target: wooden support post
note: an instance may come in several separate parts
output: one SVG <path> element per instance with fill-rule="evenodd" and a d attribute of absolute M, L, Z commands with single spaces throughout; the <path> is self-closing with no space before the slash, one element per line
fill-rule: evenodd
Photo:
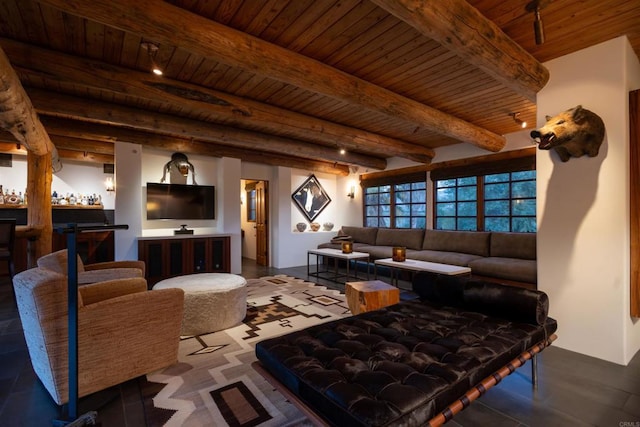
<path fill-rule="evenodd" d="M 51 196 L 52 170 L 52 160 L 51 153 L 46 153 L 43 155 L 34 154 L 31 150 L 27 152 L 27 192 L 29 201 L 27 207 L 27 220 L 28 224 L 34 227 L 41 228 L 41 235 L 34 241 L 29 240 L 29 254 L 28 267 L 35 266 L 37 258 L 52 252 L 52 219 Z"/>

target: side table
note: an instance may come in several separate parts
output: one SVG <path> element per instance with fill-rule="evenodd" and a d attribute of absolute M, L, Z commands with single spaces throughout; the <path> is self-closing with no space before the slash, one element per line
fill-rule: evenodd
<path fill-rule="evenodd" d="M 399 303 L 400 299 L 400 292 L 398 288 L 379 280 L 372 281 L 350 282 L 345 283 L 345 295 L 349 308 L 353 315 L 361 313 L 376 310 L 391 305 Z"/>

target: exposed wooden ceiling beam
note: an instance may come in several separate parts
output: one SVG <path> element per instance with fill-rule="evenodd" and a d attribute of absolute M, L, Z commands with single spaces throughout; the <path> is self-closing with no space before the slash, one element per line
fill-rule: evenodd
<path fill-rule="evenodd" d="M 46 128 L 54 138 L 65 136 L 76 139 L 83 138 L 88 138 L 86 149 L 91 152 L 93 144 L 97 141 L 111 141 L 103 144 L 112 144 L 117 141 L 126 142 L 162 149 L 171 152 L 183 152 L 187 154 L 195 154 L 218 157 L 229 157 L 238 158 L 243 161 L 295 168 L 343 176 L 347 176 L 349 172 L 349 166 L 345 164 L 303 158 L 281 154 L 262 153 L 252 149 L 237 148 L 180 137 L 157 134 L 101 124 L 85 122 L 78 122 L 68 119 L 44 116 L 42 120 Z"/>
<path fill-rule="evenodd" d="M 73 160 L 94 163 L 114 163 L 114 148 L 113 143 L 106 143 L 94 141 L 89 141 L 80 139 L 54 135 L 50 135 L 52 141 L 55 145 L 60 159 Z M 12 135 L 8 133 L 0 133 L 0 152 L 4 153 L 22 155 L 27 155 L 26 147 L 17 143 Z"/>
<path fill-rule="evenodd" d="M 51 155 L 53 171 L 60 170 L 62 166 L 59 160 L 57 151 L 40 121 L 36 112 L 19 79 L 2 48 L 0 48 L 0 128 L 7 130 L 14 136 L 17 141 L 38 156 Z"/>
<path fill-rule="evenodd" d="M 428 106 L 309 58 L 220 24 L 160 0 L 140 0 L 133 2 L 122 0 L 40 0 L 41 3 L 49 5 L 70 14 L 78 16 L 145 37 L 158 42 L 174 46 L 179 39 L 179 47 L 187 51 L 312 91 L 416 124 L 437 133 L 492 151 L 500 151 L 507 142 L 504 137 Z"/>
<path fill-rule="evenodd" d="M 29 88 L 29 96 L 40 114 L 49 116 L 71 118 L 78 120 L 148 131 L 155 133 L 193 139 L 250 150 L 257 150 L 278 154 L 285 153 L 290 156 L 363 166 L 374 169 L 386 169 L 386 159 L 354 153 L 339 154 L 338 149 L 329 150 L 325 147 L 301 141 L 204 122 L 112 104 L 64 95 L 38 89 Z"/>
<path fill-rule="evenodd" d="M 8 39 L 0 39 L 2 45 L 16 69 L 21 73 L 69 82 L 75 85 L 125 95 L 129 95 L 169 105 L 179 105 L 199 116 L 212 116 L 224 124 L 252 129 L 330 146 L 343 148 L 349 151 L 370 151 L 384 154 L 388 157 L 396 156 L 423 163 L 429 163 L 436 153 L 430 148 L 316 118 L 198 86 L 106 64 L 98 61 L 59 53 Z"/>
<path fill-rule="evenodd" d="M 478 67 L 501 83 L 534 102 L 538 91 L 545 86 L 549 78 L 549 72 L 541 63 L 511 39 L 495 24 L 464 0 L 436 0 L 426 1 L 404 0 L 371 0 L 377 5 L 412 26 L 426 36 L 435 40 L 468 62 Z"/>

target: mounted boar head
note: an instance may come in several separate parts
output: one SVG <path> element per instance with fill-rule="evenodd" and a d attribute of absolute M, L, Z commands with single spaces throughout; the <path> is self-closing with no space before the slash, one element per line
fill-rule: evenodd
<path fill-rule="evenodd" d="M 593 158 L 597 155 L 604 138 L 605 128 L 603 121 L 598 115 L 578 105 L 553 117 L 546 116 L 547 121 L 545 125 L 539 129 L 531 131 L 530 135 L 538 145 L 539 149 L 545 150 L 554 149 L 564 163 L 572 157 L 580 157 L 586 154 Z"/>

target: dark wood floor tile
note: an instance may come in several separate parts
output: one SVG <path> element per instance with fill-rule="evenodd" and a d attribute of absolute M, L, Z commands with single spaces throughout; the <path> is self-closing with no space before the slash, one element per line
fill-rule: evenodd
<path fill-rule="evenodd" d="M 624 403 L 623 410 L 627 413 L 636 417 L 636 421 L 640 422 L 640 395 L 630 395 L 626 402 Z"/>
<path fill-rule="evenodd" d="M 0 420 L 2 420 L 2 425 L 28 427 L 38 427 L 51 426 L 53 421 L 60 418 L 59 409 L 52 401 L 43 386 L 40 391 L 33 387 L 30 391 L 16 393 L 12 393 L 7 400 L 4 408 L 0 414 Z"/>
<path fill-rule="evenodd" d="M 571 375 L 575 377 L 588 377 L 593 381 L 614 388 L 620 389 L 630 393 L 640 395 L 640 370 L 636 369 L 637 375 L 628 375 L 634 371 L 627 366 L 620 365 L 560 348 L 552 346 L 553 351 L 546 354 L 548 359 L 545 363 L 546 367 L 556 374 Z M 636 359 L 640 360 L 640 352 L 634 356 L 633 362 L 638 363 Z"/>
<path fill-rule="evenodd" d="M 546 382 L 552 385 L 553 391 L 552 398 L 559 394 L 574 395 L 578 398 L 586 402 L 592 402 L 608 406 L 615 408 L 622 409 L 629 397 L 630 393 L 593 380 L 589 377 L 582 377 L 571 374 L 564 376 L 562 372 L 555 375 L 549 376 L 545 378 Z"/>
<path fill-rule="evenodd" d="M 532 426 L 559 427 L 573 426 L 577 427 L 590 425 L 573 416 L 555 408 L 548 406 L 546 400 L 535 397 L 531 398 L 526 398 L 511 388 L 509 384 L 504 382 L 493 388 L 486 393 L 477 404 L 486 405 L 497 411 L 517 420 L 525 425 Z"/>
<path fill-rule="evenodd" d="M 467 427 L 483 427 L 487 426 L 496 427 L 518 427 L 521 423 L 517 420 L 512 418 L 485 405 L 483 405 L 481 401 L 477 400 L 470 406 L 454 417 L 454 420 L 462 426 Z"/>
<path fill-rule="evenodd" d="M 0 354 L 0 371 L 0 379 L 10 379 L 15 382 L 16 379 L 19 374 L 26 366 L 30 366 L 28 353 L 25 348 L 14 351 Z M 1 342 L 4 346 L 4 341 Z"/>
<path fill-rule="evenodd" d="M 0 354 L 9 353 L 24 350 L 26 346 L 26 343 L 22 331 L 13 331 L 11 332 L 7 332 L 3 334 L 2 346 L 0 348 Z"/>
<path fill-rule="evenodd" d="M 559 390 L 549 401 L 550 406 L 592 425 L 603 426 L 612 425 L 617 426 L 620 422 L 629 420 L 632 416 L 619 408 L 610 406 L 572 393 L 565 393 Z"/>

